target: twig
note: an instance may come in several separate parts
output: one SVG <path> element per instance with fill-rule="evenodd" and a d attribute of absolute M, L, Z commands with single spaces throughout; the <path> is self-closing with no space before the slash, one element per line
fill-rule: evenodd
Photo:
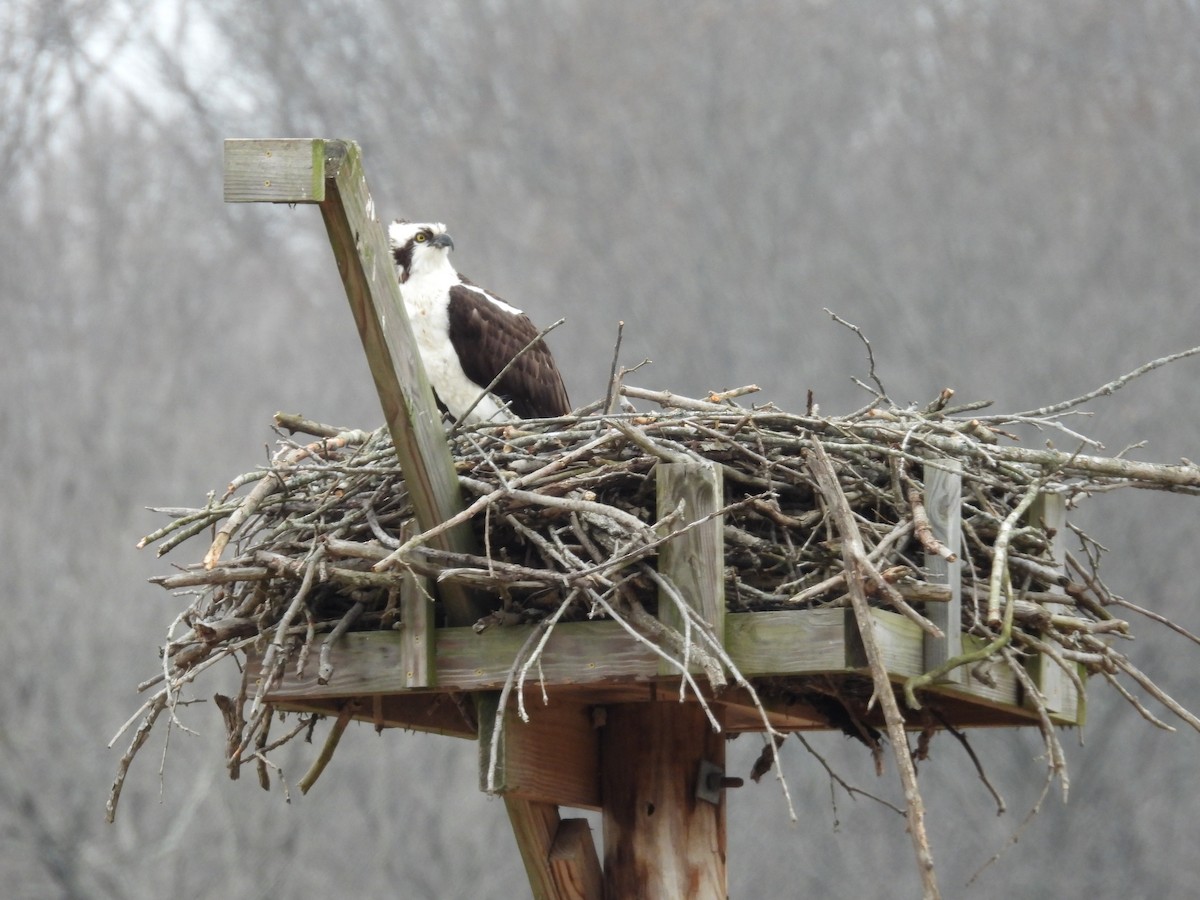
<path fill-rule="evenodd" d="M 361 705 L 356 698 L 342 703 L 337 717 L 333 724 L 318 756 L 298 783 L 301 793 L 306 794 L 316 782 L 332 758 L 338 744 L 347 726 Z M 261 752 L 256 755 L 265 762 L 265 757 Z"/>
<path fill-rule="evenodd" d="M 905 795 L 908 825 L 915 852 L 925 900 L 936 900 L 940 895 L 934 870 L 934 864 L 924 823 L 924 806 L 918 786 L 905 732 L 905 726 L 875 639 L 874 624 L 863 586 L 865 575 L 859 564 L 865 555 L 851 509 L 845 498 L 832 465 L 820 441 L 814 438 L 809 463 L 824 501 L 842 538 L 844 564 L 849 574 L 847 581 L 851 596 L 856 621 L 870 669 L 876 698 L 881 705 Z"/>
<path fill-rule="evenodd" d="M 1140 376 L 1177 360 L 1189 357 L 1200 353 L 1200 346 L 1198 346 L 1151 361 L 1124 375 L 1094 390 L 1073 399 L 1047 406 L 1014 414 L 1015 417 L 1034 418 L 1044 418 L 1055 415 L 1101 396 L 1110 395 L 1132 380 Z"/>
<path fill-rule="evenodd" d="M 876 373 L 876 365 L 871 344 L 859 326 L 853 324 L 840 317 L 827 308 L 822 309 L 836 322 L 846 327 L 856 334 L 865 347 L 868 356 L 869 368 L 869 376 L 876 386 L 878 399 L 884 400 L 891 404 L 887 391 Z"/>
<path fill-rule="evenodd" d="M 608 415 L 614 412 L 614 405 L 619 395 L 618 367 L 620 350 L 624 325 L 624 321 L 617 321 L 617 335 L 614 347 L 607 386 L 607 390 L 602 409 L 603 414 Z"/>

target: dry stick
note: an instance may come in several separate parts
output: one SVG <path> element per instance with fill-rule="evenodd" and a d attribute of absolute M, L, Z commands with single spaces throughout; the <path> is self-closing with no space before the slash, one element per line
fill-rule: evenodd
<path fill-rule="evenodd" d="M 616 341 L 614 347 L 606 394 L 601 411 L 605 416 L 612 413 L 619 394 L 618 373 L 619 357 L 624 325 L 624 321 L 619 320 L 618 324 Z"/>
<path fill-rule="evenodd" d="M 541 657 L 555 626 L 561 617 L 579 595 L 579 589 L 573 589 L 566 597 L 553 614 L 542 622 L 542 636 L 519 671 L 517 678 L 518 700 L 518 714 L 523 722 L 528 723 L 529 717 L 525 708 L 523 688 L 531 667 L 537 662 L 541 673 Z M 542 687 L 542 697 L 544 706 L 549 702 L 543 679 L 539 679 Z M 514 659 L 514 667 L 519 661 L 519 657 Z"/>
<path fill-rule="evenodd" d="M 1200 345 L 1147 363 L 1113 381 L 1079 397 L 1049 406 L 1013 414 L 1020 417 L 1044 418 L 1067 410 L 1103 395 L 1110 395 L 1132 380 L 1148 372 L 1175 361 L 1200 353 Z"/>
<path fill-rule="evenodd" d="M 842 571 L 787 598 L 785 602 L 789 605 L 801 605 L 813 599 L 843 586 L 845 582 L 845 572 Z M 904 520 L 896 525 L 875 547 L 867 556 L 870 561 L 882 560 L 895 544 L 908 535 L 912 527 L 912 521 Z M 949 587 L 939 586 L 945 588 L 945 596 L 936 598 L 924 597 L 915 598 L 924 601 L 928 600 L 947 602 L 950 594 Z M 886 578 L 887 573 L 880 573 Z M 904 590 L 898 588 L 902 595 Z"/>
<path fill-rule="evenodd" d="M 277 676 L 276 657 L 283 650 L 285 635 L 293 620 L 305 603 L 315 577 L 319 561 L 325 554 L 324 544 L 314 549 L 308 560 L 301 583 L 289 607 L 280 620 L 275 630 L 275 635 L 264 654 L 260 670 L 262 679 L 251 707 L 252 717 L 261 712 L 263 700 L 271 685 Z M 245 750 L 246 744 L 240 749 Z"/>
<path fill-rule="evenodd" d="M 910 483 L 907 490 L 907 498 L 912 512 L 914 531 L 916 536 L 924 549 L 931 554 L 939 556 L 949 562 L 957 561 L 957 556 L 943 543 L 934 536 L 931 524 L 920 491 Z"/>
<path fill-rule="evenodd" d="M 786 736 L 774 728 L 754 686 L 743 674 L 725 650 L 720 638 L 694 607 L 684 603 L 679 609 L 686 621 L 691 621 L 697 631 L 709 646 L 709 650 L 729 672 L 737 685 L 747 692 L 764 726 L 763 733 L 774 762 L 774 771 L 786 804 L 791 822 L 796 822 L 797 818 L 789 787 L 784 776 L 779 751 L 780 741 Z M 668 579 L 651 570 L 653 579 L 663 586 L 670 584 Z M 678 590 L 672 585 L 673 597 L 678 597 Z M 655 623 L 659 621 L 641 611 Z M 640 604 L 636 604 L 636 609 L 641 609 Z M 675 603 L 682 603 L 681 597 Z"/>
<path fill-rule="evenodd" d="M 1001 580 L 1008 575 L 1007 554 L 1013 531 L 1017 523 L 1036 499 L 1044 482 L 1039 479 L 1031 483 L 1021 500 L 1005 519 L 1001 525 L 993 545 L 993 558 L 989 581 L 989 588 L 986 620 L 989 627 L 995 629 L 1000 627 L 1002 620 L 1000 609 Z"/>
<path fill-rule="evenodd" d="M 1112 660 L 1118 668 L 1130 676 L 1145 690 L 1195 730 L 1200 731 L 1200 719 L 1175 700 L 1139 669 L 1130 662 L 1128 658 L 1108 647 L 1108 658 Z M 1093 645 L 1102 644 L 1096 637 L 1084 636 L 1085 641 Z"/>
<path fill-rule="evenodd" d="M 428 542 L 431 538 L 473 518 L 478 512 L 504 496 L 512 488 L 519 488 L 564 468 L 572 462 L 592 452 L 616 437 L 611 431 L 598 436 L 569 452 L 560 455 L 535 471 L 519 478 L 511 483 L 511 488 L 499 487 L 494 489 L 484 486 L 486 492 L 461 511 L 438 525 L 409 539 L 381 560 L 372 568 L 376 571 L 381 571 L 398 563 L 415 548 Z M 464 483 L 479 486 L 480 482 L 467 479 Z M 603 507 L 600 514 L 606 514 L 609 507 Z M 639 520 L 639 525 L 646 525 Z"/>
<path fill-rule="evenodd" d="M 533 628 L 514 658 L 514 662 L 510 667 L 500 694 L 493 722 L 491 742 L 486 780 L 486 790 L 490 793 L 495 793 L 495 775 L 497 766 L 500 742 L 499 738 L 503 727 L 503 719 L 509 698 L 518 673 L 517 663 L 523 660 L 532 647 L 536 646 L 540 637 L 546 629 L 544 621 Z"/>
<path fill-rule="evenodd" d="M 274 416 L 274 423 L 277 428 L 282 428 L 293 434 L 298 432 L 324 438 L 332 438 L 340 434 L 352 430 L 333 426 L 327 425 L 310 420 L 300 415 L 281 412 L 277 412 Z"/>
<path fill-rule="evenodd" d="M 246 497 L 218 531 L 210 548 L 204 557 L 203 564 L 205 569 L 213 569 L 232 536 L 249 517 L 253 515 L 267 498 L 285 484 L 278 470 L 281 465 L 293 465 L 306 458 L 321 455 L 348 445 L 362 442 L 370 438 L 366 432 L 355 430 L 292 450 L 280 461 L 274 462 L 273 467 Z"/>
<path fill-rule="evenodd" d="M 1200 644 L 1200 637 L 1167 618 L 1161 615 L 1123 598 L 1115 597 L 1112 602 L 1117 605 L 1127 608 L 1180 634 L 1192 642 Z"/>
<path fill-rule="evenodd" d="M 117 807 L 124 782 L 133 759 L 148 738 L 151 730 L 156 720 L 166 706 L 168 697 L 166 689 L 156 694 L 149 703 L 149 711 L 138 728 L 129 746 L 118 763 L 118 772 L 110 791 L 106 806 L 106 820 L 110 825 L 114 822 Z M 113 742 L 118 738 L 114 737 Z"/>
<path fill-rule="evenodd" d="M 363 601 L 356 601 L 354 605 L 348 610 L 322 644 L 319 655 L 318 683 L 322 685 L 327 684 L 332 676 L 334 668 L 330 657 L 333 646 L 366 609 Z"/>
<path fill-rule="evenodd" d="M 981 781 L 997 803 L 997 815 L 1003 815 L 1007 808 L 1003 797 L 991 783 L 986 774 L 981 762 L 970 744 L 966 734 L 950 723 L 940 711 L 933 709 L 932 714 L 939 722 L 959 743 L 963 748 L 972 762 Z"/>
<path fill-rule="evenodd" d="M 307 794 L 308 790 L 315 784 L 331 759 L 342 736 L 354 713 L 358 710 L 360 703 L 358 699 L 351 699 L 342 704 L 337 717 L 318 756 L 298 784 L 301 794 Z M 264 755 L 260 752 L 255 755 L 265 763 L 269 764 Z"/>
<path fill-rule="evenodd" d="M 451 435 L 457 434 L 474 410 L 483 399 L 489 396 L 515 363 L 550 333 L 565 322 L 565 317 L 560 319 L 543 329 L 507 362 L 501 370 L 475 399 L 450 430 Z"/>
<path fill-rule="evenodd" d="M 1124 687 L 1111 672 L 1102 669 L 1100 674 L 1119 694 L 1137 710 L 1140 715 L 1156 727 L 1169 732 L 1176 732 L 1176 728 L 1160 719 L 1148 710 L 1139 699 Z"/>
<path fill-rule="evenodd" d="M 905 811 L 886 800 L 846 782 L 829 764 L 824 757 L 815 750 L 804 737 L 802 732 L 796 731 L 795 735 L 810 755 L 814 757 L 825 770 L 831 780 L 831 799 L 833 803 L 835 818 L 837 808 L 835 795 L 832 789 L 833 784 L 840 786 L 853 800 L 857 793 L 884 806 L 898 814 L 904 817 Z"/>
<path fill-rule="evenodd" d="M 869 368 L 869 376 L 877 388 L 877 398 L 891 402 L 886 390 L 876 373 L 875 362 L 871 345 L 859 326 L 853 324 L 843 319 L 827 308 L 822 309 L 836 322 L 846 327 L 855 333 L 864 345 L 868 356 Z"/>
<path fill-rule="evenodd" d="M 851 509 L 840 486 L 836 473 L 820 440 L 813 438 L 811 444 L 813 451 L 808 461 L 822 499 L 830 513 L 842 538 L 844 564 L 850 576 L 847 580 L 856 621 L 871 672 L 875 696 L 880 701 L 906 800 L 908 828 L 915 852 L 925 900 L 940 898 L 932 856 L 924 821 L 924 809 L 902 717 L 875 638 L 874 621 L 864 589 L 865 574 L 860 563 L 866 555 Z"/>
<path fill-rule="evenodd" d="M 999 649 L 1014 676 L 1024 691 L 1026 696 L 1033 700 L 1038 719 L 1039 727 L 1047 753 L 1048 776 L 1058 776 L 1061 785 L 1063 802 L 1067 803 L 1070 783 L 1065 755 L 1044 702 L 1043 696 L 1015 652 L 1009 645 Z"/>
<path fill-rule="evenodd" d="M 683 667 L 680 662 L 640 632 L 605 599 L 590 586 L 586 590 L 593 602 L 597 604 L 628 633 L 640 643 L 646 646 L 655 654 L 680 671 L 682 677 L 687 681 L 715 732 L 721 731 L 721 727 L 689 670 Z M 648 618 L 657 621 L 647 614 Z"/>

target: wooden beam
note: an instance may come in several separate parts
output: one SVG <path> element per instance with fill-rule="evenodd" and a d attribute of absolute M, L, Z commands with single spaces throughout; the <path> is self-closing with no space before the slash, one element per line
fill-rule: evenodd
<path fill-rule="evenodd" d="M 933 537 L 957 557 L 952 561 L 933 553 L 925 553 L 924 565 L 929 583 L 947 585 L 951 591 L 949 602 L 927 604 L 925 615 L 945 633 L 943 639 L 923 634 L 924 666 L 927 672 L 962 654 L 961 561 L 958 557 L 961 551 L 961 460 L 943 458 L 930 461 L 924 467 L 925 492 L 923 500 Z M 942 681 L 962 683 L 966 676 L 962 667 L 950 671 Z"/>
<path fill-rule="evenodd" d="M 229 139 L 224 142 L 224 202 L 316 203 L 325 199 L 325 141 L 318 139 Z"/>
<path fill-rule="evenodd" d="M 522 722 L 510 702 L 499 730 L 495 726 L 498 693 L 490 692 L 478 702 L 480 754 L 480 786 L 483 790 L 509 796 L 598 811 L 600 803 L 598 734 L 588 705 L 557 700 L 546 706 L 539 701 L 529 703 L 529 722 Z"/>
<path fill-rule="evenodd" d="M 533 900 L 561 900 L 565 895 L 560 893 L 557 880 L 551 867 L 550 853 L 561 822 L 557 807 L 553 804 L 514 797 L 506 797 L 505 802 L 522 860 L 530 883 Z"/>
<path fill-rule="evenodd" d="M 724 795 L 717 805 L 696 797 L 701 761 L 725 770 L 725 736 L 712 730 L 698 703 L 671 701 L 609 706 L 601 744 L 605 894 L 607 900 L 636 897 L 645 900 L 726 900 L 726 836 Z"/>
<path fill-rule="evenodd" d="M 858 632 L 845 608 L 734 613 L 727 615 L 726 650 L 747 677 L 845 674 L 864 671 L 865 661 Z M 657 657 L 612 621 L 558 623 L 543 652 L 539 680 L 551 693 L 627 685 L 638 695 L 638 686 L 661 680 Z M 276 703 L 313 699 L 409 692 L 401 633 L 383 631 L 346 633 L 331 650 L 332 673 L 326 684 L 318 684 L 315 664 L 299 675 L 289 670 L 267 698 Z M 436 628 L 435 681 L 439 691 L 475 692 L 501 689 L 531 626 L 493 628 L 477 635 L 471 628 Z M 890 674 L 898 680 L 925 672 L 921 629 L 913 622 L 888 610 L 872 609 L 875 637 Z M 934 689 L 997 707 L 1020 707 L 1018 685 L 1006 666 L 996 664 L 985 673 L 965 673 L 966 683 L 949 682 Z M 247 676 L 256 679 L 260 660 L 253 652 L 247 658 Z M 592 702 L 610 702 L 610 696 Z"/>
<path fill-rule="evenodd" d="M 589 823 L 586 819 L 572 818 L 561 820 L 550 850 L 549 859 L 552 876 L 562 900 L 603 900 L 603 875 Z"/>
<path fill-rule="evenodd" d="M 442 423 L 416 347 L 400 294 L 386 234 L 377 219 L 362 167 L 359 148 L 353 142 L 324 141 L 325 198 L 319 205 L 399 461 L 419 529 L 430 530 L 462 509 L 461 493 Z M 444 582 L 438 589 L 449 625 L 471 625 L 486 612 L 486 603 L 460 586 Z M 472 552 L 473 542 L 466 524 L 440 534 L 429 543 L 447 551 Z"/>

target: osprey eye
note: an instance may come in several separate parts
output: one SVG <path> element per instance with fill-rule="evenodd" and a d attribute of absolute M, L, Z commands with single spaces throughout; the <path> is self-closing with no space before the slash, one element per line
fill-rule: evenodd
<path fill-rule="evenodd" d="M 428 234 L 424 232 L 420 232 L 415 235 L 414 239 L 416 243 L 422 243 L 426 242 L 428 238 Z"/>

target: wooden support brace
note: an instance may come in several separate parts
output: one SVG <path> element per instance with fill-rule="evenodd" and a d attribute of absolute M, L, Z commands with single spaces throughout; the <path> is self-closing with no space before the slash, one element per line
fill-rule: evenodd
<path fill-rule="evenodd" d="M 560 897 L 564 900 L 603 900 L 603 875 L 589 823 L 583 818 L 561 819 L 550 852 L 550 870 Z"/>

